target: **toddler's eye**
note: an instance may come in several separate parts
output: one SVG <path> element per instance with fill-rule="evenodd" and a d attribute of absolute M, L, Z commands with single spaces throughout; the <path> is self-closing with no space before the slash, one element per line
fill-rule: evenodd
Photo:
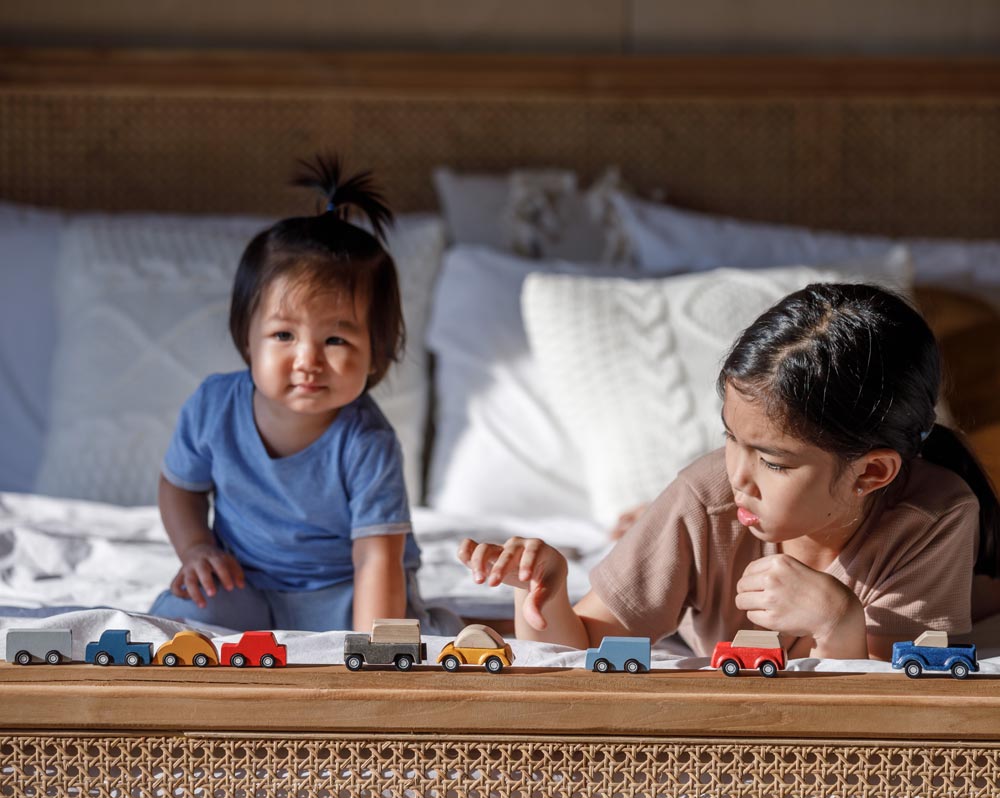
<path fill-rule="evenodd" d="M 273 334 L 274 339 L 281 342 L 287 342 L 292 340 L 292 333 L 285 331 L 280 331 Z"/>
<path fill-rule="evenodd" d="M 338 337 L 334 336 L 326 339 L 326 344 L 336 346 L 342 345 L 346 343 L 345 339 Z"/>

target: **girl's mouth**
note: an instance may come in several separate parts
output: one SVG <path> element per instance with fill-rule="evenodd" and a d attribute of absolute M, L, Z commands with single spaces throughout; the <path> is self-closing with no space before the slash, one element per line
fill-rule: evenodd
<path fill-rule="evenodd" d="M 737 514 L 739 523 L 747 527 L 751 527 L 759 523 L 759 518 L 749 511 L 742 507 L 737 507 Z"/>

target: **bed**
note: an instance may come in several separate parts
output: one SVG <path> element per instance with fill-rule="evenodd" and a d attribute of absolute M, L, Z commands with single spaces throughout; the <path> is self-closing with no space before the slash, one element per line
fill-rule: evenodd
<path fill-rule="evenodd" d="M 994 477 L 1000 473 L 1000 64 L 994 60 L 740 59 L 0 50 L 0 355 L 4 446 L 0 479 L 0 628 L 71 626 L 78 647 L 106 628 L 129 628 L 136 640 L 166 640 L 184 624 L 143 614 L 176 565 L 151 500 L 158 460 L 179 404 L 207 372 L 237 367 L 225 336 L 224 312 L 234 259 L 249 235 L 277 216 L 304 211 L 304 198 L 285 187 L 295 159 L 332 147 L 377 173 L 401 217 L 389 243 L 399 266 L 411 344 L 406 359 L 377 397 L 401 436 L 423 560 L 424 599 L 463 615 L 501 622 L 510 615 L 510 595 L 476 587 L 453 558 L 459 538 L 535 534 L 559 544 L 571 559 L 571 592 L 586 591 L 588 569 L 612 546 L 607 533 L 618 513 L 648 498 L 717 434 L 710 379 L 724 347 L 751 310 L 812 279 L 875 279 L 914 296 L 940 336 L 951 378 L 942 413 L 964 428 Z M 518 669 L 507 674 L 347 672 L 341 667 L 343 633 L 278 632 L 296 666 L 273 672 L 59 669 L 0 666 L 0 795 L 432 795 L 993 796 L 1000 788 L 1000 623 L 985 617 L 974 630 L 984 673 L 963 682 L 930 678 L 913 684 L 883 663 L 796 660 L 779 680 L 724 679 L 675 639 L 657 646 L 649 676 L 588 674 L 580 652 L 514 640 Z M 581 356 L 624 375 L 606 390 L 586 381 Z M 611 318 L 618 335 L 587 335 L 592 318 Z M 652 362 L 672 377 L 668 384 L 642 379 Z M 663 343 L 661 349 L 618 346 L 644 337 Z M 206 629 L 220 642 L 235 639 L 229 629 Z M 432 658 L 448 639 L 429 637 Z M 606 419 L 597 435 L 585 418 Z"/>

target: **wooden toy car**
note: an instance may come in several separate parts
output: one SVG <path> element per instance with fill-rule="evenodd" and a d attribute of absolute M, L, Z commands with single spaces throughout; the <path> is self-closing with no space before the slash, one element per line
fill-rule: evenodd
<path fill-rule="evenodd" d="M 461 665 L 480 665 L 492 673 L 500 673 L 504 667 L 509 667 L 514 660 L 514 655 L 509 644 L 491 627 L 480 624 L 470 624 L 460 631 L 455 640 L 445 645 L 436 661 L 447 670 L 454 673 Z"/>
<path fill-rule="evenodd" d="M 252 631 L 244 633 L 238 643 L 223 643 L 220 654 L 220 662 L 239 668 L 249 665 L 270 668 L 280 665 L 285 666 L 287 662 L 287 647 L 282 644 L 278 644 L 273 633 L 269 631 Z"/>
<path fill-rule="evenodd" d="M 649 638 L 605 636 L 598 648 L 587 649 L 585 667 L 596 672 L 604 673 L 621 670 L 631 673 L 649 671 L 651 662 L 651 644 Z"/>
<path fill-rule="evenodd" d="M 726 676 L 734 677 L 739 675 L 741 669 L 758 669 L 763 676 L 770 678 L 786 667 L 786 654 L 781 646 L 778 633 L 773 631 L 739 630 L 731 642 L 719 642 L 715 647 L 711 661 L 711 667 L 720 668 Z"/>
<path fill-rule="evenodd" d="M 214 646 L 209 638 L 198 632 L 190 630 L 177 632 L 171 640 L 163 644 L 157 649 L 154 659 L 154 664 L 160 664 L 170 667 L 181 665 L 193 665 L 199 667 L 219 664 L 218 655 Z"/>
<path fill-rule="evenodd" d="M 903 669 L 909 678 L 919 678 L 924 670 L 935 671 L 949 671 L 954 678 L 964 679 L 972 672 L 979 671 L 975 644 L 949 645 L 947 633 L 942 631 L 925 631 L 914 641 L 893 643 L 891 666 L 895 669 Z"/>
<path fill-rule="evenodd" d="M 152 657 L 152 642 L 134 643 L 130 641 L 130 632 L 126 630 L 106 630 L 101 635 L 98 641 L 88 643 L 85 652 L 85 662 L 104 666 L 125 664 L 131 666 L 137 666 L 143 664 L 150 664 Z"/>
<path fill-rule="evenodd" d="M 6 644 L 6 658 L 8 662 L 23 665 L 43 661 L 48 664 L 55 665 L 72 659 L 72 631 L 65 629 L 11 629 L 7 631 Z"/>
<path fill-rule="evenodd" d="M 366 663 L 373 665 L 394 665 L 398 670 L 406 671 L 426 659 L 426 644 L 421 641 L 419 621 L 411 619 L 375 619 L 373 623 L 371 635 L 361 633 L 349 634 L 345 637 L 344 652 L 345 664 L 348 669 L 354 671 L 360 670 Z"/>

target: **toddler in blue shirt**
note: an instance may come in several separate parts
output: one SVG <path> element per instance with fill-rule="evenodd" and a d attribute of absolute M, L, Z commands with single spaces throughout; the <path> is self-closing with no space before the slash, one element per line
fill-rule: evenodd
<path fill-rule="evenodd" d="M 326 208 L 319 215 L 284 219 L 257 235 L 245 249 L 234 281 L 229 331 L 249 370 L 208 377 L 183 407 L 163 464 L 159 493 L 161 517 L 182 565 L 168 590 L 159 596 L 150 612 L 238 629 L 368 629 L 374 618 L 416 616 L 429 623 L 415 583 L 420 554 L 412 535 L 400 447 L 395 433 L 368 393 L 399 358 L 406 338 L 394 261 L 379 242 L 393 217 L 366 172 L 341 181 L 338 161 L 318 158 L 294 184 L 321 190 Z M 367 216 L 374 235 L 347 221 L 352 207 Z M 213 519 L 209 526 L 210 497 L 214 498 Z"/>

